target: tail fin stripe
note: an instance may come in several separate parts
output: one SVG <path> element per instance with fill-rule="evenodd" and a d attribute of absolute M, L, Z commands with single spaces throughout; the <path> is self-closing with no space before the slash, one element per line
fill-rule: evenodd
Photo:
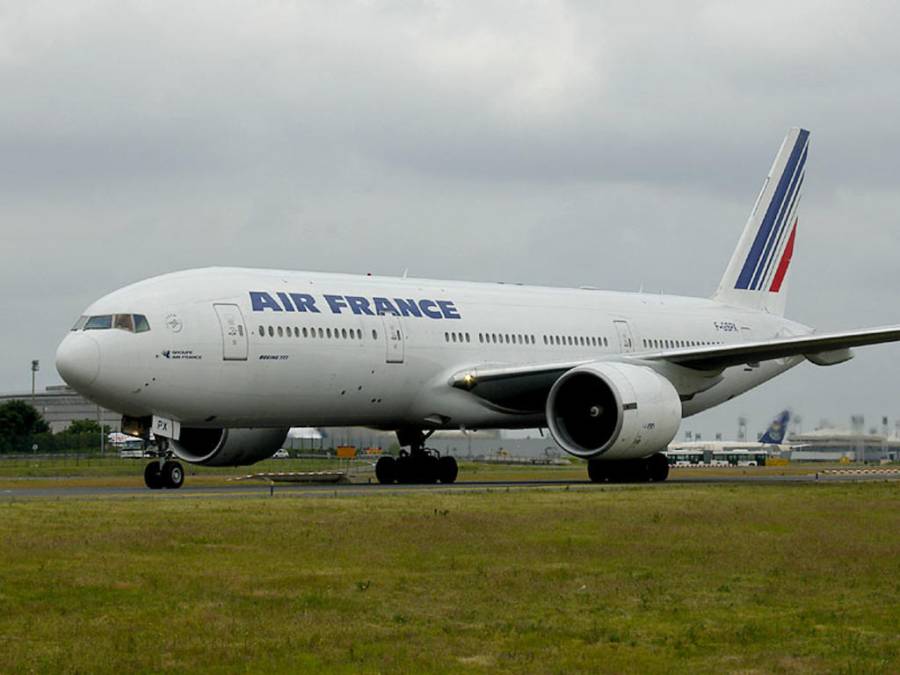
<path fill-rule="evenodd" d="M 783 243 L 783 235 L 788 223 L 789 214 L 799 193 L 799 188 L 803 181 L 804 169 L 807 153 L 805 149 L 796 167 L 787 191 L 783 200 L 779 205 L 773 227 L 769 235 L 750 285 L 753 290 L 760 290 L 776 256 L 777 244 Z"/>
<path fill-rule="evenodd" d="M 774 209 L 773 217 L 769 217 L 769 221 L 762 223 L 756 239 L 765 243 L 758 258 L 755 270 L 748 285 L 748 289 L 757 290 L 761 289 L 763 273 L 768 270 L 773 253 L 772 248 L 773 244 L 780 235 L 783 227 L 788 205 L 793 203 L 794 197 L 797 193 L 798 179 L 802 176 L 806 157 L 805 148 L 799 160 L 794 166 L 791 173 L 791 163 L 786 166 L 783 179 L 789 179 L 787 190 L 780 195 L 776 194 L 770 205 L 770 211 Z"/>
<path fill-rule="evenodd" d="M 793 253 L 795 237 L 797 228 L 797 220 L 795 220 L 783 254 L 776 271 L 774 279 L 770 288 L 770 292 L 777 293 L 781 290 L 781 286 L 790 264 Z"/>
<path fill-rule="evenodd" d="M 787 163 L 779 179 L 778 184 L 772 199 L 768 206 L 765 216 L 757 233 L 747 258 L 744 263 L 735 288 L 742 289 L 750 288 L 755 273 L 757 269 L 766 243 L 773 227 L 776 216 L 779 212 L 787 194 L 790 185 L 797 172 L 797 168 L 806 145 L 809 134 L 808 130 L 800 130 Z"/>
<path fill-rule="evenodd" d="M 792 225 L 796 223 L 796 215 L 802 196 L 799 192 L 802 188 L 802 181 L 799 189 L 798 187 L 798 195 L 786 219 L 786 225 L 780 235 L 781 239 L 774 249 L 772 258 L 769 264 L 770 268 L 764 276 L 759 288 L 769 288 L 774 277 L 778 266 L 777 264 L 783 256 L 787 241 L 791 232 Z"/>
<path fill-rule="evenodd" d="M 776 268 L 787 237 L 789 233 L 794 214 L 799 203 L 805 172 L 802 165 L 798 170 L 799 179 L 793 192 L 790 203 L 785 211 L 781 214 L 776 236 L 771 239 L 771 250 L 763 257 L 766 261 L 765 266 L 759 270 L 759 276 L 753 287 L 756 291 L 767 287 Z"/>

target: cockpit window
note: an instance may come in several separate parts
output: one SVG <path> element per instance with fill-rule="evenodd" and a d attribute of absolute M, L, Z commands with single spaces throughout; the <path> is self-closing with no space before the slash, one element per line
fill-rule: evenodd
<path fill-rule="evenodd" d="M 150 330 L 149 323 L 145 315 L 133 314 L 117 314 L 113 315 L 107 315 L 83 316 L 79 318 L 72 330 L 102 330 L 115 328 L 116 329 L 137 333 L 146 332 Z"/>
<path fill-rule="evenodd" d="M 131 314 L 116 314 L 114 317 L 114 328 L 125 330 L 129 332 L 134 332 L 134 324 Z"/>
<path fill-rule="evenodd" d="M 110 329 L 112 326 L 112 315 L 98 315 L 96 316 L 91 316 L 86 322 L 84 326 L 84 330 L 93 330 Z"/>

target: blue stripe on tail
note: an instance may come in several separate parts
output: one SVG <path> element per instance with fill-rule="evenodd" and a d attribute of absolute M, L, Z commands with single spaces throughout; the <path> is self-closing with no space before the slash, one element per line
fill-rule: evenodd
<path fill-rule="evenodd" d="M 777 216 L 776 224 L 772 234 L 767 243 L 756 271 L 751 282 L 751 288 L 756 291 L 761 288 L 772 264 L 777 246 L 781 241 L 789 215 L 799 194 L 802 183 L 805 164 L 807 156 L 807 149 L 805 148 L 792 179 L 785 199 Z"/>
<path fill-rule="evenodd" d="M 760 226 L 737 281 L 735 288 L 740 289 L 750 289 L 756 279 L 755 274 L 760 267 L 765 267 L 759 263 L 763 257 L 764 253 L 771 254 L 771 250 L 765 250 L 777 218 L 785 201 L 789 196 L 789 188 L 794 185 L 793 180 L 798 173 L 797 169 L 802 157 L 805 161 L 804 149 L 809 135 L 807 130 L 801 129 L 784 170 L 781 175 L 775 192 Z"/>

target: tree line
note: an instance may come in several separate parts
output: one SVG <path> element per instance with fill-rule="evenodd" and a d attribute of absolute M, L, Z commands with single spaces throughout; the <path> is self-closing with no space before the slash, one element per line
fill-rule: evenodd
<path fill-rule="evenodd" d="M 0 453 L 14 454 L 30 452 L 48 453 L 61 452 L 92 451 L 99 450 L 101 433 L 108 434 L 110 430 L 108 426 L 101 427 L 95 420 L 87 419 L 75 420 L 63 431 L 54 434 L 38 410 L 25 401 L 13 400 L 0 405 Z"/>

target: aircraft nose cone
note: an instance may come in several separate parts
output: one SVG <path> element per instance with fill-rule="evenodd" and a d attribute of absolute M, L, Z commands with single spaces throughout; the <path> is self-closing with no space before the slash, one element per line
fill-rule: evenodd
<path fill-rule="evenodd" d="M 62 342 L 58 348 L 56 356 L 56 369 L 68 385 L 77 390 L 86 389 L 98 378 L 100 366 L 99 346 L 94 339 L 82 333 L 74 333 L 67 336 Z"/>

